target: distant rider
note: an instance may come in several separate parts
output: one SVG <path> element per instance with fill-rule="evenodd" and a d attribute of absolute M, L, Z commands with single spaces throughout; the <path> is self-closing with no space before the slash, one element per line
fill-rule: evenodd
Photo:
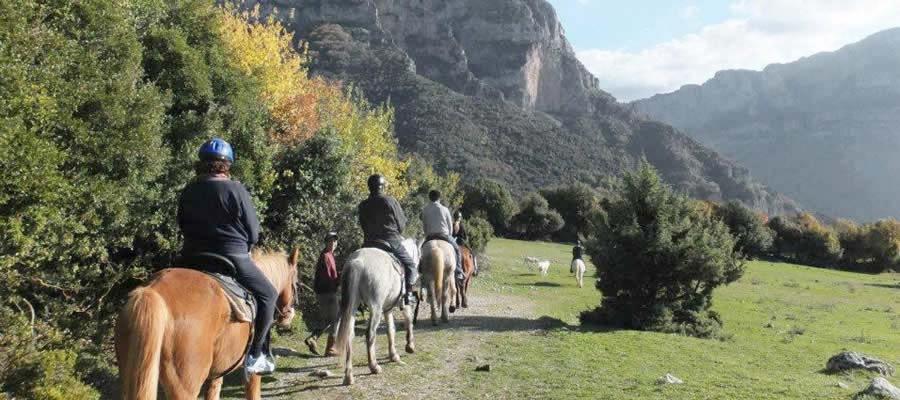
<path fill-rule="evenodd" d="M 335 337 L 337 332 L 339 313 L 339 303 L 337 293 L 340 280 L 334 253 L 337 245 L 338 236 L 336 232 L 329 232 L 325 237 L 325 247 L 320 254 L 316 267 L 313 285 L 313 289 L 316 295 L 319 311 L 319 317 L 309 336 L 304 342 L 313 354 L 319 354 L 316 341 L 328 329 L 328 335 L 325 356 L 336 356 Z"/>
<path fill-rule="evenodd" d="M 577 239 L 576 245 L 572 250 L 573 258 L 570 264 L 570 273 L 574 273 L 574 264 L 575 266 L 574 260 L 583 260 L 584 248 L 580 239 Z"/>
<path fill-rule="evenodd" d="M 363 247 L 375 247 L 392 253 L 402 263 L 405 273 L 405 292 L 404 303 L 409 304 L 414 298 L 413 286 L 418 278 L 416 263 L 402 245 L 402 233 L 406 227 L 407 219 L 401 207 L 396 199 L 383 193 L 387 182 L 383 176 L 376 174 L 368 178 L 369 197 L 358 205 L 359 221 L 363 231 L 364 239 Z"/>
<path fill-rule="evenodd" d="M 240 182 L 230 179 L 230 168 L 235 159 L 232 148 L 225 140 L 214 138 L 204 143 L 198 151 L 199 161 L 196 166 L 197 177 L 185 187 L 180 197 L 177 215 L 177 220 L 184 239 L 182 254 L 187 255 L 202 252 L 221 254 L 233 263 L 237 273 L 236 280 L 255 296 L 258 308 L 255 322 L 254 339 L 245 362 L 245 371 L 249 374 L 265 374 L 274 372 L 275 364 L 261 350 L 273 321 L 277 291 L 251 259 L 249 252 L 259 238 L 260 227 L 256 211 L 249 193 Z"/>
<path fill-rule="evenodd" d="M 461 281 L 464 277 L 459 247 L 455 240 L 452 238 L 453 220 L 449 209 L 440 203 L 441 193 L 436 190 L 429 191 L 429 199 L 432 201 L 424 207 L 421 213 L 421 218 L 426 241 L 435 240 L 441 240 L 446 242 L 451 245 L 455 253 L 455 276 L 457 281 Z"/>
<path fill-rule="evenodd" d="M 477 276 L 479 270 L 477 257 L 468 244 L 469 238 L 467 233 L 463 224 L 463 216 L 462 211 L 458 210 L 453 213 L 453 235 L 458 246 L 463 246 L 469 248 L 473 262 L 473 275 Z"/>

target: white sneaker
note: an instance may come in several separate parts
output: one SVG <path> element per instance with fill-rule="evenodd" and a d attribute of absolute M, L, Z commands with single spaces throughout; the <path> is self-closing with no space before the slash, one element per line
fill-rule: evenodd
<path fill-rule="evenodd" d="M 264 375 L 273 373 L 275 369 L 274 361 L 270 360 L 265 354 L 261 354 L 258 358 L 248 355 L 245 361 L 244 367 L 245 371 L 245 375 L 249 375 L 253 374 Z"/>

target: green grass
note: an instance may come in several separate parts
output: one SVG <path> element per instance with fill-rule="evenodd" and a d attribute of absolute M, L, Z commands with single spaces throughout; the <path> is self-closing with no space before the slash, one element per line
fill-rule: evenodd
<path fill-rule="evenodd" d="M 537 313 L 561 320 L 566 326 L 537 333 L 510 332 L 491 336 L 482 351 L 497 367 L 490 373 L 467 372 L 467 396 L 574 398 L 612 398 L 745 399 L 768 398 L 805 399 L 845 399 L 869 383 L 869 374 L 829 375 L 820 372 L 829 357 L 847 348 L 879 357 L 896 365 L 900 360 L 900 290 L 896 275 L 865 275 L 778 263 L 750 262 L 743 279 L 714 293 L 714 309 L 721 314 L 731 338 L 723 342 L 665 334 L 631 331 L 590 331 L 577 326 L 577 313 L 597 305 L 600 295 L 593 287 L 577 289 L 565 263 L 554 264 L 546 278 L 523 274 L 522 255 L 531 255 L 563 261 L 568 259 L 570 247 L 495 239 L 487 250 L 493 264 L 489 272 L 482 275 L 479 288 L 494 286 L 501 292 L 521 296 L 523 300 L 536 303 Z M 669 372 L 685 381 L 684 385 L 655 386 L 655 379 Z M 838 380 L 850 385 L 850 390 L 836 387 Z M 536 280 L 549 283 L 535 286 Z"/>
<path fill-rule="evenodd" d="M 423 316 L 417 329 L 418 353 L 403 358 L 409 365 L 384 364 L 386 374 L 365 379 L 365 356 L 359 335 L 356 342 L 356 369 L 362 383 L 349 389 L 333 387 L 340 379 L 318 381 L 303 377 L 315 359 L 285 356 L 279 363 L 281 371 L 295 374 L 269 383 L 263 396 L 282 395 L 286 398 L 374 398 L 421 397 L 425 393 L 446 398 L 508 398 L 697 399 L 847 399 L 867 385 L 873 375 L 866 373 L 831 375 L 820 372 L 829 357 L 845 349 L 859 351 L 895 364 L 900 363 L 900 276 L 894 274 L 866 275 L 778 263 L 750 262 L 742 280 L 714 292 L 714 309 L 722 315 L 729 338 L 721 341 L 647 332 L 589 328 L 578 325 L 578 314 L 599 304 L 600 294 L 593 286 L 593 267 L 589 264 L 584 288 L 578 289 L 568 269 L 571 247 L 562 245 L 493 239 L 487 251 L 490 264 L 474 282 L 472 297 L 504 299 L 499 315 L 495 309 L 489 318 L 501 318 L 505 329 L 493 330 L 471 326 L 478 309 L 471 309 L 451 318 L 451 323 L 435 330 L 426 326 Z M 523 266 L 522 257 L 527 255 L 555 261 L 546 278 Z M 684 380 L 684 385 L 656 386 L 655 380 L 668 372 Z M 303 350 L 299 334 L 281 338 L 277 344 Z M 473 367 L 486 362 L 491 364 L 491 372 L 476 372 Z M 387 355 L 383 335 L 378 340 L 380 359 Z M 455 371 L 440 377 L 431 376 L 452 364 Z M 457 350 L 468 334 L 477 339 Z M 836 386 L 839 381 L 849 385 L 849 390 Z M 228 394 L 237 395 L 236 386 L 231 386 Z M 326 366 L 338 372 L 332 360 Z"/>

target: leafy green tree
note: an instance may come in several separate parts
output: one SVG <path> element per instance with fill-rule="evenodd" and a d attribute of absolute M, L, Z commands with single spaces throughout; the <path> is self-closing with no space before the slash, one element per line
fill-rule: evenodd
<path fill-rule="evenodd" d="M 762 216 L 738 202 L 731 201 L 715 209 L 714 213 L 717 218 L 724 222 L 735 239 L 735 250 L 751 257 L 760 257 L 768 254 L 774 242 L 774 232 L 765 225 Z"/>
<path fill-rule="evenodd" d="M 547 200 L 537 193 L 532 193 L 525 198 L 520 205 L 520 210 L 517 214 L 513 216 L 510 222 L 511 230 L 521 236 L 530 240 L 541 239 L 545 238 L 561 229 L 564 223 L 563 219 L 558 212 L 550 209 Z"/>
<path fill-rule="evenodd" d="M 489 221 L 493 228 L 495 233 L 501 234 L 505 234 L 510 221 L 513 216 L 517 211 L 517 207 L 509 191 L 502 185 L 499 182 L 487 179 L 479 179 L 465 189 L 462 210 L 465 215 L 474 216 L 480 216 Z"/>
<path fill-rule="evenodd" d="M 900 263 L 900 222 L 893 219 L 887 219 L 885 220 L 880 220 L 868 226 L 866 237 L 866 245 L 873 264 L 872 270 L 880 272 L 883 271 L 893 269 Z"/>
<path fill-rule="evenodd" d="M 558 212 L 564 220 L 564 227 L 553 236 L 557 239 L 563 241 L 574 242 L 578 237 L 579 233 L 584 232 L 588 225 L 589 218 L 598 208 L 598 197 L 595 191 L 585 184 L 578 183 L 551 189 L 540 190 L 540 194 L 546 199 L 550 208 Z"/>
<path fill-rule="evenodd" d="M 484 253 L 488 243 L 493 237 L 493 228 L 489 222 L 483 218 L 476 216 L 465 219 L 464 223 L 469 239 L 467 245 L 477 254 Z"/>
<path fill-rule="evenodd" d="M 615 197 L 603 205 L 605 213 L 598 215 L 587 250 L 598 270 L 598 288 L 604 295 L 599 309 L 582 314 L 582 320 L 644 330 L 675 332 L 703 337 L 715 337 L 722 323 L 710 308 L 714 289 L 739 279 L 743 272 L 743 261 L 734 250 L 734 240 L 723 223 L 701 212 L 695 203 L 662 183 L 657 172 L 645 161 L 637 171 L 624 174 Z"/>

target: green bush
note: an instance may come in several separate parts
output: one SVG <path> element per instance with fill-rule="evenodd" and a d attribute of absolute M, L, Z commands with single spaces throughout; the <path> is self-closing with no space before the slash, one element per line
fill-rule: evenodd
<path fill-rule="evenodd" d="M 511 231 L 515 232 L 519 236 L 530 240 L 543 239 L 560 230 L 564 223 L 562 218 L 558 212 L 550 209 L 547 200 L 543 198 L 540 194 L 532 193 L 527 196 L 522 202 L 520 206 L 520 211 L 511 219 L 510 224 Z"/>
<path fill-rule="evenodd" d="M 463 223 L 469 238 L 467 244 L 476 254 L 480 254 L 484 252 L 489 242 L 493 237 L 493 228 L 489 222 L 485 219 L 477 216 L 465 219 Z"/>
<path fill-rule="evenodd" d="M 743 261 L 734 250 L 734 240 L 723 223 L 702 212 L 696 204 L 684 196 L 676 193 L 662 183 L 656 171 L 648 163 L 643 163 L 638 171 L 624 175 L 614 199 L 604 202 L 604 213 L 598 214 L 586 249 L 598 269 L 597 287 L 604 295 L 599 309 L 582 314 L 582 322 L 595 322 L 636 329 L 679 333 L 703 337 L 716 337 L 722 322 L 710 309 L 714 288 L 737 280 L 743 274 Z"/>
<path fill-rule="evenodd" d="M 550 208 L 558 212 L 564 220 L 564 226 L 553 236 L 557 241 L 573 242 L 578 239 L 578 235 L 588 229 L 588 222 L 592 214 L 598 209 L 598 197 L 595 191 L 585 184 L 579 183 L 540 191 L 541 195 L 546 199 Z"/>
<path fill-rule="evenodd" d="M 479 216 L 489 221 L 493 228 L 495 233 L 502 235 L 506 233 L 511 219 L 517 211 L 517 207 L 509 191 L 502 185 L 495 181 L 487 179 L 480 179 L 465 188 L 462 210 L 465 215 L 470 216 Z"/>
<path fill-rule="evenodd" d="M 762 216 L 738 202 L 731 201 L 715 209 L 715 216 L 725 223 L 735 240 L 735 250 L 749 257 L 760 257 L 768 255 L 773 245 L 774 239 L 774 232 L 765 225 Z"/>

